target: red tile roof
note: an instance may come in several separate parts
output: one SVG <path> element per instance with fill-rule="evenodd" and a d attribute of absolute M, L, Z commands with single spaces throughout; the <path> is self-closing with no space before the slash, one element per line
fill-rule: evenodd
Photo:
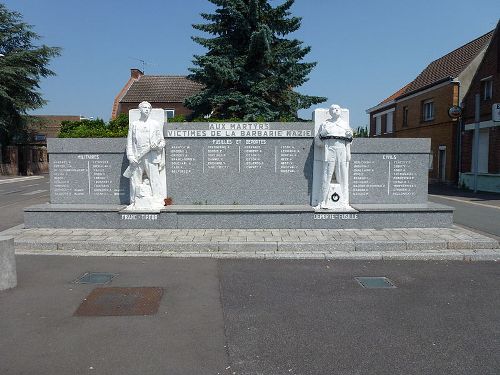
<path fill-rule="evenodd" d="M 476 39 L 432 62 L 427 66 L 407 88 L 406 93 L 412 92 L 433 84 L 446 78 L 456 78 L 477 56 L 481 51 L 487 47 L 494 32 L 494 30 Z"/>
<path fill-rule="evenodd" d="M 121 98 L 120 103 L 128 102 L 130 103 L 148 101 L 152 103 L 157 102 L 178 102 L 182 103 L 186 98 L 199 92 L 204 86 L 191 80 L 184 76 L 159 76 L 145 75 L 133 82 L 123 97 Z"/>
<path fill-rule="evenodd" d="M 389 102 L 402 96 L 422 89 L 431 86 L 448 78 L 454 79 L 477 57 L 480 52 L 488 46 L 495 31 L 493 30 L 460 47 L 436 60 L 432 62 L 411 82 L 378 104 L 381 105 Z"/>

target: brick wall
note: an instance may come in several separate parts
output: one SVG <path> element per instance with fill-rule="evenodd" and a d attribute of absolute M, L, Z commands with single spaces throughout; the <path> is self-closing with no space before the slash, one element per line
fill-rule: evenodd
<path fill-rule="evenodd" d="M 481 94 L 480 109 L 480 122 L 492 120 L 492 105 L 500 102 L 500 31 L 498 27 L 481 63 L 474 77 L 469 90 L 465 96 L 463 102 L 463 116 L 464 124 L 473 124 L 475 120 L 475 98 L 476 94 Z M 489 127 L 489 148 L 488 173 L 493 174 L 500 174 L 500 126 Z M 461 164 L 463 172 L 471 172 L 473 131 L 469 130 L 464 132 L 462 140 L 462 159 Z M 492 98 L 484 101 L 482 90 L 482 79 L 492 76 Z"/>
<path fill-rule="evenodd" d="M 474 123 L 475 111 L 475 95 L 480 93 L 482 97 L 481 86 L 481 79 L 493 76 L 493 83 L 492 98 L 487 100 L 481 99 L 480 112 L 481 121 L 486 121 L 491 120 L 491 109 L 493 103 L 500 103 L 500 38 L 499 31 L 498 28 L 483 59 L 475 75 L 468 91 L 463 100 L 463 118 L 465 124 Z"/>
<path fill-rule="evenodd" d="M 458 105 L 459 87 L 457 83 L 451 82 L 450 83 L 407 98 L 398 99 L 395 105 L 395 111 L 393 114 L 393 133 L 385 134 L 386 128 L 386 115 L 382 117 L 382 137 L 411 138 L 431 138 L 431 151 L 433 155 L 433 167 L 429 174 L 430 181 L 437 181 L 439 177 L 439 146 L 446 146 L 446 156 L 445 179 L 447 183 L 454 183 L 458 181 L 458 165 L 457 142 L 458 121 L 450 118 L 448 114 L 449 108 L 454 105 Z M 422 105 L 425 100 L 433 100 L 434 106 L 434 118 L 429 121 L 423 121 L 423 110 Z M 386 110 L 391 107 L 386 107 L 370 114 L 371 129 L 370 136 L 374 136 L 376 127 L 374 116 L 375 115 Z M 406 106 L 408 109 L 408 122 L 407 126 L 403 126 L 403 111 Z"/>

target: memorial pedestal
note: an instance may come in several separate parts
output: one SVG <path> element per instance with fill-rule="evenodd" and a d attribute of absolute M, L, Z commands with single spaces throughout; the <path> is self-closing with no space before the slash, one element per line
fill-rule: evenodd
<path fill-rule="evenodd" d="M 236 205 L 231 206 L 189 205 L 169 206 L 159 212 L 133 212 L 124 210 L 125 206 L 121 206 L 49 204 L 33 206 L 25 209 L 25 227 L 30 228 L 134 229 L 138 228 L 151 229 L 277 229 L 341 229 L 422 228 L 450 227 L 453 221 L 453 208 L 432 203 L 425 204 L 391 204 L 387 205 L 365 204 L 352 205 L 357 212 L 339 212 L 327 210 L 317 210 L 307 205 L 278 205 L 274 206 Z"/>
<path fill-rule="evenodd" d="M 314 210 L 312 205 L 317 195 L 316 173 L 314 159 L 314 123 L 175 123 L 165 125 L 167 196 L 173 204 L 165 207 L 159 212 L 137 212 L 123 211 L 129 202 L 129 181 L 121 175 L 127 166 L 124 139 L 49 139 L 51 194 L 49 204 L 25 208 L 25 225 L 29 228 L 133 228 L 156 229 L 166 228 L 193 229 L 203 228 L 284 229 L 313 229 L 422 228 L 451 226 L 453 221 L 453 208 L 427 202 L 428 167 L 430 139 L 354 139 L 351 150 L 352 156 L 349 169 L 350 205 L 356 212 L 342 212 L 326 210 Z"/>

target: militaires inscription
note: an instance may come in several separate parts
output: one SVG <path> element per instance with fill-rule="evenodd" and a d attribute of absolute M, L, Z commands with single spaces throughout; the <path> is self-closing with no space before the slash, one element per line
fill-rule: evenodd
<path fill-rule="evenodd" d="M 116 158 L 111 155 L 101 154 L 64 154 L 51 156 L 51 200 L 60 203 L 73 203 L 76 201 L 97 203 L 98 202 L 107 202 L 111 199 L 120 203 L 120 197 L 126 197 L 129 191 L 121 184 L 115 182 L 120 179 L 121 168 L 117 170 L 115 160 Z"/>

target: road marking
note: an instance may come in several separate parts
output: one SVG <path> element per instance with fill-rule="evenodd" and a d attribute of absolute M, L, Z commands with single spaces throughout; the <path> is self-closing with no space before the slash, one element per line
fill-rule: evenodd
<path fill-rule="evenodd" d="M 6 184 L 18 182 L 27 181 L 31 180 L 44 179 L 44 176 L 28 176 L 26 177 L 21 177 L 11 178 L 4 180 L 0 180 L 0 185 L 2 184 Z"/>
<path fill-rule="evenodd" d="M 34 195 L 46 192 L 47 191 L 49 190 L 43 189 L 39 189 L 41 190 L 36 190 L 31 192 L 20 194 L 24 196 Z"/>
<path fill-rule="evenodd" d="M 0 208 L 4 208 L 16 205 L 29 201 L 37 199 L 45 198 L 49 198 L 49 197 L 48 193 L 47 195 L 38 196 L 29 198 L 27 198 L 22 202 L 15 202 L 11 203 L 1 206 L 0 207 Z M 47 203 L 49 202 L 45 202 L 43 203 Z"/>
<path fill-rule="evenodd" d="M 41 185 L 39 184 L 31 184 L 29 185 L 22 185 L 19 187 L 24 188 L 31 187 Z"/>
<path fill-rule="evenodd" d="M 490 205 L 482 203 L 474 202 L 463 200 L 456 198 L 446 197 L 439 195 L 437 195 L 429 194 L 429 196 L 443 199 L 447 200 L 456 201 L 461 203 L 465 203 L 475 205 L 482 206 L 490 208 L 499 209 L 500 211 L 500 207 Z"/>

